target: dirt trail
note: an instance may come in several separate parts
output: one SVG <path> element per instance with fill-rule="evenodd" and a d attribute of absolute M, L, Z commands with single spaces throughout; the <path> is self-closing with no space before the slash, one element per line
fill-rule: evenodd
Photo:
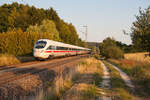
<path fill-rule="evenodd" d="M 104 72 L 102 73 L 104 73 L 103 80 L 101 84 L 101 88 L 107 89 L 111 89 L 111 83 L 110 76 L 108 68 L 104 65 L 104 63 L 100 61 L 101 62 L 101 66 L 102 66 Z M 104 93 L 102 94 L 104 95 L 101 99 L 100 97 L 99 100 L 111 100 L 111 97 L 109 97 L 105 96 L 106 95 L 108 95 Z"/>
<path fill-rule="evenodd" d="M 127 74 L 114 65 L 113 65 L 109 63 L 112 67 L 116 69 L 120 74 L 120 75 L 124 81 L 127 86 L 134 90 L 134 86 L 132 82 L 131 81 L 131 80 Z M 107 63 L 108 63 L 108 62 L 107 61 Z"/>

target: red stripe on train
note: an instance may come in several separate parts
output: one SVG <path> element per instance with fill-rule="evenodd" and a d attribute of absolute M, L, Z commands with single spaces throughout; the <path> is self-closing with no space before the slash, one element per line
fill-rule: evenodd
<path fill-rule="evenodd" d="M 51 53 L 53 51 L 45 51 L 45 53 Z"/>
<path fill-rule="evenodd" d="M 54 52 L 54 53 L 61 52 L 81 52 L 79 51 L 45 51 L 45 53 L 49 53 Z"/>

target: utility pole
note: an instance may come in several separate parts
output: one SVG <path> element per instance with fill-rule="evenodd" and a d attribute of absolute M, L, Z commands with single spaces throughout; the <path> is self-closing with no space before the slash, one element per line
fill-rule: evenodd
<path fill-rule="evenodd" d="M 85 36 L 85 42 L 87 42 L 88 34 L 88 27 L 89 26 L 85 25 L 81 27 L 85 28 L 85 31 L 80 30 L 80 32 L 82 32 Z"/>
<path fill-rule="evenodd" d="M 86 25 L 82 27 L 86 28 L 85 29 L 85 32 L 81 32 L 85 35 L 85 42 L 87 42 L 88 34 L 88 26 Z"/>

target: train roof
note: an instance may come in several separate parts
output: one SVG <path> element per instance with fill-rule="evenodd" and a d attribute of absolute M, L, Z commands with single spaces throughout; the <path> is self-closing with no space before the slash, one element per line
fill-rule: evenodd
<path fill-rule="evenodd" d="M 46 41 L 47 43 L 59 46 L 67 47 L 72 48 L 81 49 L 92 50 L 90 49 L 77 46 L 64 43 L 63 42 L 59 42 L 47 39 L 41 39 L 37 41 Z"/>

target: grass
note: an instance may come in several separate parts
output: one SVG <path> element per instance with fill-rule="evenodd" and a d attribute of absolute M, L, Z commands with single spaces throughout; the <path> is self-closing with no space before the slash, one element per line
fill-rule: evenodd
<path fill-rule="evenodd" d="M 71 68 L 69 74 L 68 72 L 66 76 L 65 74 L 65 78 L 61 73 L 61 75 L 56 77 L 54 82 L 53 83 L 49 82 L 48 84 L 49 90 L 48 95 L 45 96 L 45 100 L 60 100 L 67 90 L 71 88 L 73 84 L 73 80 L 72 80 L 76 73 L 75 74 L 76 70 L 73 68 Z"/>
<path fill-rule="evenodd" d="M 0 54 L 0 66 L 5 66 L 10 65 L 17 64 L 25 62 L 35 61 L 35 58 L 31 56 L 19 56 L 17 57 L 13 55 L 7 54 Z"/>
<path fill-rule="evenodd" d="M 71 68 L 67 74 L 65 78 L 61 75 L 54 80 L 57 80 L 53 83 L 48 83 L 49 87 L 49 92 L 47 96 L 45 96 L 45 100 L 65 100 L 66 97 L 68 100 L 68 97 L 66 96 L 70 95 L 70 99 L 72 100 L 76 100 L 76 99 L 73 98 L 78 98 L 77 100 L 80 100 L 80 99 L 85 100 L 91 100 L 91 98 L 93 98 L 97 95 L 99 95 L 99 91 L 100 91 L 97 86 L 102 80 L 101 76 L 103 75 L 103 70 L 100 65 L 100 62 L 94 58 L 85 58 L 87 59 L 82 59 L 78 65 L 76 66 L 78 67 Z"/>
<path fill-rule="evenodd" d="M 146 52 L 143 52 L 139 53 L 128 53 L 124 55 L 125 59 L 137 61 L 144 62 L 149 62 L 150 64 L 150 57 L 147 55 L 150 53 Z"/>
<path fill-rule="evenodd" d="M 90 85 L 86 88 L 84 88 L 86 89 L 81 92 L 83 92 L 82 99 L 83 100 L 94 100 L 94 99 L 97 95 L 101 95 L 99 93 L 98 87 L 97 87 L 94 85 Z"/>
<path fill-rule="evenodd" d="M 125 60 L 118 60 L 110 59 L 109 61 L 114 64 L 116 65 L 130 76 L 134 83 L 136 87 L 136 94 L 139 96 L 149 96 L 150 94 L 150 84 L 149 86 L 150 82 L 150 63 L 146 62 L 137 61 L 129 60 L 123 59 Z"/>
<path fill-rule="evenodd" d="M 92 74 L 93 78 L 92 83 L 93 84 L 97 86 L 99 85 L 99 84 L 102 80 L 101 76 L 103 76 L 103 70 L 101 66 L 100 67 L 100 62 L 97 60 L 93 58 L 89 58 L 91 59 L 86 59 L 82 61 L 81 62 L 78 66 L 77 69 L 78 75 L 76 76 L 81 77 L 79 76 L 86 74 L 90 74 L 88 75 Z"/>
<path fill-rule="evenodd" d="M 0 66 L 10 65 L 15 64 L 21 63 L 20 62 L 15 56 L 7 54 L 1 54 L 0 57 Z"/>
<path fill-rule="evenodd" d="M 103 91 L 99 89 L 98 86 L 99 86 L 101 81 L 102 81 L 103 71 L 102 67 L 101 66 L 99 61 L 93 58 L 89 58 L 91 59 L 86 59 L 79 64 L 78 69 L 77 67 L 79 74 L 80 72 L 81 77 L 80 77 L 81 79 L 82 75 L 90 75 L 88 76 L 92 75 L 92 80 L 87 80 L 91 78 L 89 77 L 86 78 L 88 79 L 85 78 L 81 80 L 86 80 L 86 82 L 85 82 L 87 86 L 85 89 L 84 87 L 84 89 L 81 94 L 82 94 L 82 100 L 94 100 L 95 96 L 101 96 L 101 91 Z M 86 83 L 87 81 L 88 83 L 88 84 Z"/>
<path fill-rule="evenodd" d="M 110 72 L 111 79 L 112 85 L 112 95 L 115 100 L 134 100 L 134 97 L 130 94 L 129 90 L 130 91 L 127 86 L 126 86 L 124 81 L 122 79 L 119 72 L 110 65 L 104 61 L 103 61 L 105 65 L 109 68 Z"/>

